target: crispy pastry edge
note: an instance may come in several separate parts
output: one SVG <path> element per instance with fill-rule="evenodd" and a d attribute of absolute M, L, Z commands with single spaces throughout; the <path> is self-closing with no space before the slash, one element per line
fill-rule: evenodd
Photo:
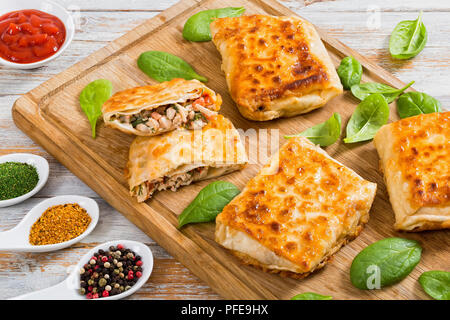
<path fill-rule="evenodd" d="M 302 273 L 298 273 L 291 271 L 268 268 L 266 265 L 261 263 L 257 260 L 248 255 L 235 250 L 226 249 L 229 251 L 236 257 L 245 265 L 252 266 L 265 272 L 273 274 L 277 274 L 283 277 L 295 279 L 302 279 L 323 268 L 329 262 L 333 259 L 335 253 L 336 253 L 344 246 L 355 239 L 363 230 L 365 225 L 368 221 L 368 218 L 367 221 L 360 220 L 359 224 L 356 227 L 354 233 L 347 236 L 340 240 L 334 248 L 325 256 L 324 256 L 320 262 L 315 268 L 308 272 Z"/>

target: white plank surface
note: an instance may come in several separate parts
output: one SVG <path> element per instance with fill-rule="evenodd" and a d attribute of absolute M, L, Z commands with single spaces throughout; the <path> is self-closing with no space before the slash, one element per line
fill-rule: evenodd
<path fill-rule="evenodd" d="M 95 198 L 100 205 L 101 219 L 95 231 L 81 243 L 71 248 L 50 254 L 25 254 L 0 252 L 0 299 L 14 296 L 55 284 L 64 278 L 70 265 L 75 264 L 79 257 L 91 247 L 108 240 L 122 238 L 145 242 L 152 248 L 156 259 L 155 270 L 147 285 L 131 298 L 174 299 L 214 299 L 221 298 L 177 262 L 152 240 L 102 200 L 89 188 L 16 128 L 11 118 L 11 106 L 19 96 L 92 53 L 136 26 L 174 4 L 176 0 L 95 0 L 54 0 L 74 12 L 80 19 L 80 27 L 71 46 L 57 59 L 46 67 L 29 71 L 11 70 L 0 66 L 0 155 L 15 152 L 29 152 L 42 155 L 49 160 L 51 173 L 48 183 L 40 193 L 31 199 L 17 206 L 0 209 L 0 231 L 4 231 L 16 225 L 27 211 L 44 198 L 66 194 L 78 194 Z M 392 1 L 352 0 L 327 1 L 306 0 L 302 1 L 280 1 L 319 27 L 390 71 L 405 82 L 416 80 L 415 88 L 428 93 L 442 101 L 444 107 L 450 106 L 450 22 L 449 18 L 450 1 L 430 0 L 425 2 L 417 0 Z M 423 18 L 428 30 L 429 36 L 426 48 L 414 59 L 406 61 L 396 61 L 390 58 L 387 47 L 390 32 L 399 21 L 416 18 L 420 9 L 424 11 Z M 368 18 L 379 17 L 379 25 L 368 25 Z"/>

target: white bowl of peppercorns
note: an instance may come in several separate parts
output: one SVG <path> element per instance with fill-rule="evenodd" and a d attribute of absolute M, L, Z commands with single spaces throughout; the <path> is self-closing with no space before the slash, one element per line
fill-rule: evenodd
<path fill-rule="evenodd" d="M 122 240 L 108 242 L 96 247 L 84 256 L 79 266 L 79 294 L 83 296 L 87 299 L 120 299 L 130 295 L 137 291 L 148 279 L 152 271 L 153 265 L 153 256 L 151 251 L 145 244 L 133 241 Z"/>
<path fill-rule="evenodd" d="M 86 299 L 115 300 L 124 298 L 134 293 L 138 290 L 146 283 L 150 276 L 153 268 L 153 256 L 151 251 L 147 245 L 139 242 L 127 240 L 113 240 L 100 245 L 94 248 L 84 255 L 66 280 L 52 287 L 44 289 L 12 298 L 12 300 L 82 300 Z"/>

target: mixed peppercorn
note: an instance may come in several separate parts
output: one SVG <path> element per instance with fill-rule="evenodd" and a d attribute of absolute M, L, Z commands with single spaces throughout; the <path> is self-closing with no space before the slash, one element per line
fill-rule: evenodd
<path fill-rule="evenodd" d="M 80 294 L 84 295 L 89 299 L 94 299 L 116 295 L 128 290 L 135 284 L 142 275 L 142 267 L 143 263 L 140 256 L 135 254 L 132 250 L 124 248 L 120 243 L 116 246 L 111 246 L 108 251 L 100 250 L 93 255 L 88 263 L 83 266 L 80 271 Z"/>

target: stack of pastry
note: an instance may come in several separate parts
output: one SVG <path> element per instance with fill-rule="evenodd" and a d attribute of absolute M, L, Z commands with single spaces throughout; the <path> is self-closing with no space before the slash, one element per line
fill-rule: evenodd
<path fill-rule="evenodd" d="M 130 193 L 142 202 L 152 197 L 155 192 L 169 189 L 175 192 L 180 186 L 188 185 L 195 181 L 217 177 L 239 169 L 245 165 L 247 161 L 244 149 L 237 131 L 229 120 L 217 113 L 222 101 L 220 96 L 197 80 L 175 79 L 155 85 L 134 88 L 116 93 L 103 105 L 103 113 L 105 124 L 127 133 L 137 135 L 130 148 L 127 170 Z"/>

